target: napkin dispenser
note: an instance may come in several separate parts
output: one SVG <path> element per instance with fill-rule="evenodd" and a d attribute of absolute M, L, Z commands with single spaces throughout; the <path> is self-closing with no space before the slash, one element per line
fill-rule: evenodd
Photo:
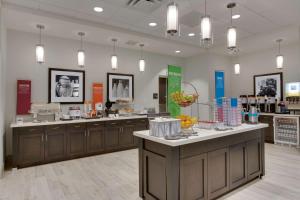
<path fill-rule="evenodd" d="M 167 118 L 155 118 L 154 120 L 150 120 L 149 122 L 150 128 L 150 134 L 151 136 L 160 137 L 171 136 L 178 135 L 181 131 L 181 124 L 179 119 Z"/>

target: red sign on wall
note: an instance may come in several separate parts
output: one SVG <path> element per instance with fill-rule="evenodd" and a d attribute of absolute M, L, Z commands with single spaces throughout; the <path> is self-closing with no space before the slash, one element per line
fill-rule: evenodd
<path fill-rule="evenodd" d="M 29 80 L 18 80 L 17 83 L 17 114 L 20 115 L 24 114 L 28 114 L 30 109 L 31 103 L 31 81 Z"/>

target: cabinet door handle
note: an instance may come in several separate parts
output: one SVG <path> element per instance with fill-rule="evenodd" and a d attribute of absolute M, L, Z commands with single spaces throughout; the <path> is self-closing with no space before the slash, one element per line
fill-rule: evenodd
<path fill-rule="evenodd" d="M 99 126 L 99 124 L 95 123 L 96 124 L 92 124 L 95 126 Z"/>
<path fill-rule="evenodd" d="M 80 128 L 82 126 L 78 125 L 73 126 L 76 128 Z"/>
<path fill-rule="evenodd" d="M 88 138 L 90 136 L 90 132 L 88 132 L 87 134 Z"/>
<path fill-rule="evenodd" d="M 45 140 L 47 143 L 48 138 L 46 134 L 45 136 Z"/>
<path fill-rule="evenodd" d="M 28 130 L 30 131 L 31 132 L 38 130 L 33 128 Z"/>
<path fill-rule="evenodd" d="M 55 130 L 59 129 L 59 127 L 54 127 L 51 129 Z"/>
<path fill-rule="evenodd" d="M 44 142 L 44 135 L 42 135 L 42 139 L 41 137 L 42 142 Z"/>

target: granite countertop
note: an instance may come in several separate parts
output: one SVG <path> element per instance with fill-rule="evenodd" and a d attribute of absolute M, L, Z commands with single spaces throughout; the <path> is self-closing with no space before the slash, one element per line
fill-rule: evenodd
<path fill-rule="evenodd" d="M 249 124 L 242 124 L 242 125 L 238 127 L 234 127 L 233 130 L 224 131 L 208 130 L 195 128 L 194 130 L 198 133 L 198 136 L 192 136 L 186 139 L 172 140 L 167 140 L 163 138 L 154 137 L 149 135 L 149 130 L 144 131 L 140 131 L 134 132 L 134 135 L 141 138 L 149 140 L 155 142 L 175 147 L 175 146 L 179 146 L 198 142 L 217 138 L 221 137 L 228 136 L 245 132 L 255 130 L 266 128 L 270 125 L 261 123 L 253 125 Z"/>
<path fill-rule="evenodd" d="M 36 123 L 30 122 L 25 122 L 21 124 L 13 123 L 11 123 L 10 127 L 13 128 L 27 127 L 36 126 L 56 125 L 63 124 L 81 123 L 96 122 L 107 121 L 118 120 L 135 119 L 140 119 L 147 118 L 147 115 L 139 115 L 135 116 L 121 117 L 116 118 L 112 118 L 104 117 L 106 118 L 88 119 L 82 119 L 65 121 L 59 120 L 61 121 L 45 122 Z"/>
<path fill-rule="evenodd" d="M 290 117 L 300 117 L 300 115 L 290 114 L 285 114 L 271 113 L 266 113 L 263 112 L 259 113 L 259 115 L 270 116 L 275 116 Z"/>

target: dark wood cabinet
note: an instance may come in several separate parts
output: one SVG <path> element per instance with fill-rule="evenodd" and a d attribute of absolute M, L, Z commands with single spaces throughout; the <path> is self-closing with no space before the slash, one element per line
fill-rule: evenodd
<path fill-rule="evenodd" d="M 145 171 L 143 179 L 145 187 L 144 188 L 144 194 L 146 198 L 146 199 L 153 200 L 166 200 L 167 198 L 167 189 L 166 182 L 167 184 L 166 175 L 167 177 L 166 170 L 166 161 L 164 157 L 147 151 L 144 151 L 143 160 L 144 171 Z"/>
<path fill-rule="evenodd" d="M 188 158 L 186 158 L 180 161 L 180 199 L 189 200 L 206 200 L 207 198 L 207 154 L 203 154 L 195 156 Z M 189 183 L 194 183 L 192 184 Z"/>
<path fill-rule="evenodd" d="M 250 180 L 260 175 L 262 170 L 261 156 L 262 152 L 261 146 L 261 140 L 257 139 L 253 139 L 255 140 L 248 141 L 247 144 L 247 172 L 248 180 Z"/>
<path fill-rule="evenodd" d="M 24 167 L 63 160 L 81 157 L 103 153 L 117 151 L 134 148 L 136 147 L 135 138 L 133 135 L 133 131 L 144 130 L 148 127 L 148 118 L 143 119 L 117 120 L 107 121 L 103 121 L 80 123 L 70 123 L 66 125 L 54 125 L 17 128 L 13 128 L 13 161 L 15 167 Z"/>
<path fill-rule="evenodd" d="M 50 162 L 51 161 L 61 160 L 65 158 L 67 155 L 67 139 L 66 126 L 64 125 L 56 125 L 54 126 L 50 126 L 46 127 L 45 132 L 45 160 Z"/>
<path fill-rule="evenodd" d="M 96 122 L 94 123 L 89 123 L 87 126 L 87 152 L 90 153 L 94 153 L 103 152 L 104 150 L 104 144 L 105 128 L 104 123 Z"/>
<path fill-rule="evenodd" d="M 213 199 L 229 191 L 229 152 L 228 148 L 225 148 L 214 151 L 208 153 L 208 199 Z"/>
<path fill-rule="evenodd" d="M 20 129 L 18 140 L 18 147 L 19 145 L 18 152 L 17 150 L 18 156 L 17 161 L 19 165 L 23 167 L 35 164 L 40 164 L 44 159 L 44 150 L 45 152 L 44 143 L 44 132 L 43 128 L 39 127 L 37 128 L 25 128 L 21 130 Z"/>
<path fill-rule="evenodd" d="M 121 127 L 109 127 L 111 128 L 106 128 L 105 135 L 105 149 L 108 150 L 113 150 L 118 148 L 119 144 L 119 135 L 121 131 Z"/>
<path fill-rule="evenodd" d="M 230 145 L 229 152 L 229 157 L 230 173 L 229 177 L 230 183 L 230 189 L 233 189 L 239 186 L 244 184 L 247 180 L 247 160 L 246 143 L 243 143 L 231 146 Z"/>
<path fill-rule="evenodd" d="M 259 118 L 259 122 L 269 124 L 269 127 L 265 129 L 265 142 L 272 143 L 274 143 L 274 131 L 273 118 L 275 118 L 271 115 L 260 115 Z"/>
<path fill-rule="evenodd" d="M 134 130 L 134 125 L 124 125 L 121 129 L 119 137 L 119 145 L 122 147 L 133 147 L 134 145 L 134 138 L 133 134 Z"/>
<path fill-rule="evenodd" d="M 69 124 L 71 125 L 67 125 L 68 141 L 68 155 L 71 157 L 78 157 L 84 155 L 86 152 L 86 133 L 85 124 Z"/>

